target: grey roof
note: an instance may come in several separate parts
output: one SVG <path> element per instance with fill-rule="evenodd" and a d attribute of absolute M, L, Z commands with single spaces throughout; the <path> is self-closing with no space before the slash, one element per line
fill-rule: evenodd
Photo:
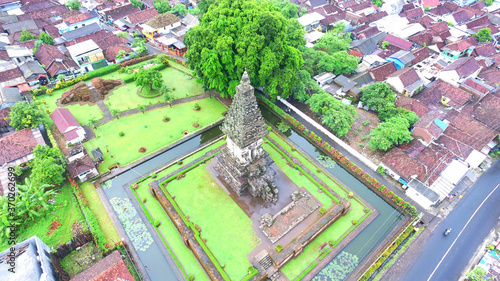
<path fill-rule="evenodd" d="M 94 160 L 96 160 L 104 156 L 103 155 L 103 154 L 99 147 L 97 147 L 97 148 L 91 151 L 92 157 L 93 155 Z"/>
<path fill-rule="evenodd" d="M 390 58 L 394 58 L 397 59 L 406 65 L 407 64 L 414 60 L 416 58 L 414 54 L 409 51 L 407 51 L 401 50 L 397 52 L 390 56 Z"/>
<path fill-rule="evenodd" d="M 432 190 L 419 181 L 414 179 L 412 179 L 408 184 L 409 188 L 413 188 L 414 189 L 425 197 L 430 201 L 434 203 L 438 201 L 440 197 L 437 193 Z"/>
<path fill-rule="evenodd" d="M 500 16 L 495 14 L 492 14 L 488 13 L 488 18 L 493 25 L 500 25 Z"/>
<path fill-rule="evenodd" d="M 416 90 L 420 87 L 423 87 L 425 83 L 423 82 L 425 81 L 423 81 L 419 79 L 420 80 L 418 80 L 411 84 L 405 87 L 405 89 L 409 91 L 410 92 L 412 92 Z"/>
<path fill-rule="evenodd" d="M 325 0 L 311 0 L 309 1 L 310 3 L 312 8 L 315 8 L 327 5 L 329 3 Z"/>
<path fill-rule="evenodd" d="M 15 15 L 2 15 L 4 16 L 0 16 L 0 21 L 8 24 L 9 23 L 14 23 L 19 21 L 17 16 Z"/>
<path fill-rule="evenodd" d="M 0 88 L 0 100 L 2 104 L 5 103 L 16 103 L 22 101 L 22 97 L 21 97 L 19 89 L 15 87 L 3 87 L 5 88 Z"/>
<path fill-rule="evenodd" d="M 66 32 L 61 35 L 66 41 L 70 41 L 84 36 L 92 34 L 102 29 L 101 28 L 98 23 L 92 23 L 92 24 L 73 30 Z"/>
<path fill-rule="evenodd" d="M 186 48 L 185 44 L 183 42 L 179 41 L 178 41 L 173 44 L 176 48 L 181 49 Z"/>
<path fill-rule="evenodd" d="M 24 77 L 27 78 L 34 74 L 46 74 L 45 70 L 41 67 L 39 63 L 35 61 L 28 61 L 19 66 L 19 68 L 23 74 Z"/>
<path fill-rule="evenodd" d="M 377 44 L 381 42 L 385 37 L 388 34 L 384 32 L 381 32 L 371 37 L 358 40 L 352 41 L 350 45 L 350 48 L 358 48 L 359 51 L 364 55 L 370 54 L 376 50 L 377 50 Z"/>
<path fill-rule="evenodd" d="M 341 86 L 342 86 L 344 92 L 346 92 L 352 89 L 356 86 L 357 83 L 354 81 L 342 75 L 338 75 L 334 80 L 335 83 Z"/>
<path fill-rule="evenodd" d="M 365 85 L 373 83 L 374 81 L 372 77 L 368 71 L 362 73 L 361 74 L 351 78 L 351 79 L 357 83 L 357 86 L 361 87 Z"/>
<path fill-rule="evenodd" d="M 2 26 L 4 30 L 8 31 L 9 35 L 10 34 L 24 30 L 38 30 L 38 28 L 36 24 L 33 19 L 30 19 L 26 20 L 12 23 L 4 24 Z"/>
<path fill-rule="evenodd" d="M 15 274 L 9 274 L 8 280 L 12 281 L 39 280 L 43 279 L 47 281 L 55 281 L 56 277 L 50 256 L 50 248 L 36 236 L 32 237 L 13 246 L 15 249 L 16 261 Z M 11 266 L 7 262 L 10 257 L 6 255 L 11 253 L 9 248 L 0 253 L 0 272 L 6 272 Z"/>

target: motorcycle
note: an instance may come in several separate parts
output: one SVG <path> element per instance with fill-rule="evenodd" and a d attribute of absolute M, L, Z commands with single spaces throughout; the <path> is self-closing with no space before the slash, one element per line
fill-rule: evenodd
<path fill-rule="evenodd" d="M 444 235 L 445 236 L 447 236 L 450 232 L 451 234 L 452 229 L 450 228 L 449 228 L 445 230 Z"/>

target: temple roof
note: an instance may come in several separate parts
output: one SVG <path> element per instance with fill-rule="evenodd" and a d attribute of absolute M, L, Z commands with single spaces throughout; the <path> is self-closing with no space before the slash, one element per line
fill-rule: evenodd
<path fill-rule="evenodd" d="M 245 71 L 242 76 L 241 83 L 236 88 L 236 92 L 231 106 L 221 127 L 221 129 L 238 147 L 243 148 L 251 144 L 260 139 L 267 134 L 267 129 L 263 118 L 258 106 L 256 98 L 254 94 L 254 89 L 250 84 L 250 80 L 247 72 Z"/>

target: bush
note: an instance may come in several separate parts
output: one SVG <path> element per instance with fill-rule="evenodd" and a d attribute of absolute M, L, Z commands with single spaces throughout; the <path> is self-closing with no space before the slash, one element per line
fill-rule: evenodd
<path fill-rule="evenodd" d="M 322 215 L 323 214 L 327 211 L 326 210 L 323 206 L 322 209 L 321 207 L 319 211 Z"/>
<path fill-rule="evenodd" d="M 198 103 L 195 103 L 193 107 L 194 110 L 200 110 L 201 108 Z"/>
<path fill-rule="evenodd" d="M 375 171 L 379 174 L 382 175 L 386 175 L 386 168 L 385 170 L 382 166 L 378 166 L 377 170 Z"/>
<path fill-rule="evenodd" d="M 122 136 L 120 137 L 124 136 L 124 132 L 122 131 L 120 131 L 119 134 L 119 136 Z"/>
<path fill-rule="evenodd" d="M 280 250 L 281 252 L 283 248 L 282 245 L 278 244 L 276 247 L 276 250 L 279 254 Z"/>
<path fill-rule="evenodd" d="M 154 226 L 156 227 L 160 226 L 160 221 L 156 220 L 154 222 Z"/>
<path fill-rule="evenodd" d="M 124 83 L 130 83 L 134 81 L 135 80 L 135 76 L 133 75 L 129 75 L 131 76 L 128 76 L 122 79 Z"/>
<path fill-rule="evenodd" d="M 42 86 L 33 90 L 33 94 L 34 96 L 38 96 L 46 94 L 48 89 L 46 86 Z"/>
<path fill-rule="evenodd" d="M 120 69 L 120 66 L 117 64 L 112 64 L 105 67 L 89 72 L 85 75 L 85 80 L 89 80 L 96 77 L 100 77 L 106 74 L 108 74 L 116 71 Z"/>
<path fill-rule="evenodd" d="M 358 221 L 356 220 L 352 220 L 352 224 L 355 225 L 356 225 Z"/>
<path fill-rule="evenodd" d="M 156 173 L 152 173 L 150 176 L 152 177 L 150 178 L 156 178 L 157 176 L 157 174 Z"/>
<path fill-rule="evenodd" d="M 154 55 L 148 55 L 143 57 L 135 58 L 128 60 L 119 64 L 120 67 L 124 67 L 136 64 L 140 62 L 142 62 L 153 58 L 156 57 L 156 54 L 152 54 Z"/>

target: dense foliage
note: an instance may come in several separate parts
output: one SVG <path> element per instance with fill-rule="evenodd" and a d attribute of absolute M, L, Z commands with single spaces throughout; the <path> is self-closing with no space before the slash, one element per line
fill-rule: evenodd
<path fill-rule="evenodd" d="M 66 160 L 64 156 L 60 150 L 56 147 L 51 148 L 46 145 L 38 145 L 33 151 L 35 157 L 33 161 L 30 166 L 31 170 L 30 180 L 36 185 L 46 185 L 50 186 L 59 184 L 63 184 L 64 178 L 63 174 L 66 169 Z"/>
<path fill-rule="evenodd" d="M 389 110 L 393 108 L 395 103 L 395 94 L 392 90 L 389 85 L 383 82 L 377 82 L 363 89 L 361 98 L 360 99 L 362 103 L 370 108 L 373 108 L 375 111 L 380 112 Z"/>
<path fill-rule="evenodd" d="M 335 98 L 331 95 L 323 91 L 322 93 L 314 94 L 311 97 L 306 103 L 309 104 L 312 111 L 319 114 L 322 119 L 322 123 L 332 129 L 338 136 L 342 136 L 346 135 L 351 127 L 351 125 L 357 115 L 357 114 L 353 106 L 344 104 L 339 100 Z"/>
<path fill-rule="evenodd" d="M 28 103 L 23 101 L 18 103 L 11 107 L 10 116 L 5 119 L 10 121 L 9 125 L 13 127 L 17 130 L 20 130 L 26 128 L 34 129 L 35 128 L 44 121 L 45 115 L 40 107 L 37 102 Z"/>
<path fill-rule="evenodd" d="M 21 30 L 19 41 L 22 42 L 31 40 L 36 39 L 36 36 L 31 33 L 27 30 L 23 30 L 22 32 Z"/>
<path fill-rule="evenodd" d="M 233 96 L 241 78 L 242 73 L 246 69 L 255 87 L 264 87 L 274 100 L 278 96 L 286 97 L 290 95 L 292 89 L 298 82 L 297 71 L 302 67 L 303 61 L 299 47 L 305 44 L 303 27 L 294 19 L 287 19 L 279 12 L 268 1 L 260 2 L 253 0 L 220 0 L 209 6 L 208 11 L 202 15 L 199 25 L 191 29 L 185 36 L 185 42 L 188 47 L 186 57 L 190 66 L 195 70 L 199 82 L 209 90 L 215 90 L 225 96 Z M 202 13 L 205 8 L 200 2 L 200 9 Z"/>
<path fill-rule="evenodd" d="M 81 5 L 80 1 L 76 0 L 72 0 L 68 2 L 67 1 L 66 6 L 69 8 L 76 11 L 79 10 L 80 10 Z"/>
<path fill-rule="evenodd" d="M 171 9 L 170 4 L 168 0 L 154 0 L 154 4 L 153 5 L 155 9 L 156 9 L 158 13 L 162 13 L 169 12 Z"/>
<path fill-rule="evenodd" d="M 474 36 L 476 37 L 477 41 L 482 42 L 487 42 L 491 40 L 492 38 L 491 33 L 491 29 L 489 28 L 482 28 L 484 29 L 480 29 Z"/>
<path fill-rule="evenodd" d="M 394 147 L 408 142 L 412 140 L 411 132 L 408 129 L 410 125 L 407 119 L 398 116 L 391 118 L 385 122 L 379 123 L 376 128 L 371 131 L 369 135 L 370 137 L 369 144 L 370 150 L 378 150 L 387 151 Z"/>
<path fill-rule="evenodd" d="M 187 12 L 187 9 L 185 5 L 181 3 L 177 3 L 171 10 L 170 12 L 173 13 L 178 13 L 180 15 L 185 16 Z"/>
<path fill-rule="evenodd" d="M 407 109 L 400 107 L 396 107 L 398 108 L 393 108 L 385 111 L 379 112 L 378 116 L 381 121 L 386 121 L 391 118 L 394 117 L 401 117 L 406 119 L 411 127 L 412 126 L 417 122 L 419 118 L 415 112 L 407 110 Z"/>
<path fill-rule="evenodd" d="M 304 8 L 302 8 L 298 5 L 290 2 L 290 0 L 260 0 L 263 1 L 270 1 L 273 6 L 274 7 L 280 12 L 282 13 L 284 17 L 288 19 L 293 18 L 297 18 L 303 15 L 308 11 Z"/>
<path fill-rule="evenodd" d="M 158 89 L 162 86 L 163 82 L 163 78 L 161 74 L 157 71 L 150 69 L 143 70 L 145 69 L 138 71 L 135 75 L 135 82 L 136 86 L 139 86 L 144 87 L 148 86 L 150 91 L 152 91 Z"/>

